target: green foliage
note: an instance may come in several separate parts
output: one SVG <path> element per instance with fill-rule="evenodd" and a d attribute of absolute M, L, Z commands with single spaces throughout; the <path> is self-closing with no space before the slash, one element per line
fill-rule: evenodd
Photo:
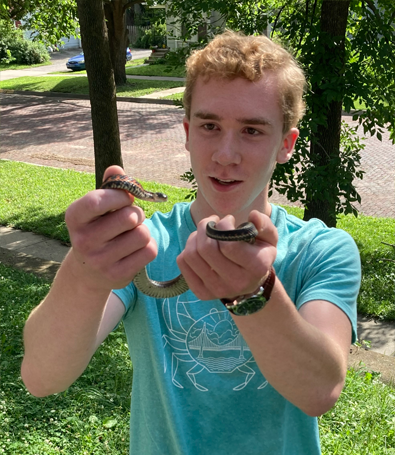
<path fill-rule="evenodd" d="M 42 63 L 49 61 L 50 57 L 48 52 L 43 44 L 26 40 L 18 40 L 9 43 L 9 49 L 13 58 L 15 58 L 15 62 L 19 64 L 29 64 L 27 65 Z"/>
<path fill-rule="evenodd" d="M 319 422 L 321 445 L 323 455 L 341 454 L 346 455 L 382 455 L 395 453 L 395 433 L 394 428 L 395 420 L 393 411 L 395 403 L 395 392 L 393 388 L 380 382 L 380 374 L 362 368 L 358 370 L 351 369 L 347 374 L 345 387 L 335 407 L 320 418 Z"/>
<path fill-rule="evenodd" d="M 4 19 L 0 19 L 0 64 L 7 64 L 11 63 L 15 61 L 15 57 L 13 57 L 9 48 L 9 42 L 14 39 L 18 38 L 18 33 L 16 29 L 12 26 L 11 21 Z"/>
<path fill-rule="evenodd" d="M 24 39 L 22 29 L 17 29 L 10 25 L 10 21 L 0 20 L 0 63 L 5 64 L 15 63 L 18 64 L 26 64 L 28 65 L 42 63 L 49 61 L 49 55 L 44 45 Z"/>
<path fill-rule="evenodd" d="M 354 2 L 350 5 L 351 9 L 348 18 L 347 34 L 345 42 L 345 62 L 336 59 L 331 51 L 339 45 L 337 41 L 322 33 L 320 28 L 321 20 L 319 9 L 292 2 L 278 14 L 276 26 L 272 33 L 293 48 L 309 80 L 309 89 L 306 95 L 306 114 L 300 125 L 301 137 L 298 141 L 292 160 L 286 166 L 278 166 L 273 177 L 273 183 L 280 193 L 287 195 L 288 199 L 306 204 L 310 200 L 331 200 L 337 213 L 351 213 L 358 215 L 353 203 L 361 200 L 354 185 L 355 181 L 363 177 L 363 173 L 359 169 L 361 157 L 360 152 L 364 147 L 356 133 L 356 128 L 347 127 L 344 122 L 340 136 L 340 147 L 327 151 L 330 155 L 324 164 L 313 157 L 311 146 L 317 142 L 316 132 L 327 124 L 327 113 L 332 102 L 342 103 L 346 112 L 352 112 L 355 108 L 356 101 L 365 105 L 366 110 L 354 112 L 353 120 L 358 120 L 365 134 L 377 135 L 380 140 L 384 127 L 389 128 L 391 136 L 394 139 L 395 115 L 394 105 L 395 91 L 393 73 L 395 53 L 394 48 L 394 27 L 388 19 L 391 12 L 395 13 L 395 7 L 388 4 L 386 10 L 370 9 L 369 3 Z M 328 131 L 328 135 L 335 133 Z"/>
<path fill-rule="evenodd" d="M 286 195 L 291 202 L 298 201 L 304 205 L 310 200 L 318 196 L 327 199 L 331 198 L 335 200 L 336 215 L 353 213 L 356 217 L 358 212 L 353 202 L 361 203 L 361 199 L 355 187 L 355 178 L 363 178 L 364 172 L 359 169 L 361 158 L 360 152 L 365 146 L 358 135 L 355 127 L 349 126 L 346 122 L 342 121 L 341 140 L 342 147 L 333 154 L 329 163 L 318 166 L 309 159 L 310 153 L 311 130 L 316 127 L 317 117 L 307 114 L 299 125 L 300 135 L 296 145 L 294 154 L 288 163 L 277 166 L 273 175 L 269 195 L 271 195 L 274 186 L 280 194 Z"/>
<path fill-rule="evenodd" d="M 37 399 L 27 392 L 20 378 L 20 367 L 23 355 L 22 334 L 24 324 L 30 312 L 45 296 L 51 287 L 49 283 L 30 274 L 17 271 L 0 263 L 0 453 L 33 455 L 37 454 L 54 455 L 60 453 L 67 455 L 88 454 L 102 455 L 106 454 L 119 455 L 127 453 L 129 440 L 129 411 L 133 371 L 122 326 L 110 335 L 95 354 L 83 375 L 65 392 L 48 397 Z M 323 455 L 343 454 L 383 455 L 395 452 L 394 419 L 395 389 L 380 382 L 380 375 L 362 368 L 357 370 L 351 369 L 347 374 L 345 387 L 336 405 L 318 420 Z"/>
<path fill-rule="evenodd" d="M 192 185 L 192 189 L 190 190 L 189 191 L 185 198 L 187 200 L 191 200 L 191 201 L 196 199 L 198 187 L 192 169 L 191 169 L 180 176 L 181 180 L 187 182 Z"/>
<path fill-rule="evenodd" d="M 58 0 L 54 2 L 50 0 L 44 0 L 36 1 L 33 0 L 25 3 L 30 4 L 29 11 L 29 15 L 25 17 L 26 21 L 23 28 L 33 31 L 33 36 L 34 40 L 44 43 L 46 45 L 57 45 L 62 43 L 62 37 L 79 36 L 79 25 L 77 17 L 77 4 L 75 0 Z"/>
<path fill-rule="evenodd" d="M 47 91 L 65 93 L 83 94 L 88 95 L 89 93 L 88 79 L 84 77 L 60 76 L 37 77 L 24 77 L 2 81 L 0 81 L 0 89 L 4 89 L 24 91 Z M 117 87 L 117 96 L 138 97 L 148 94 L 172 88 L 183 86 L 183 81 L 127 80 L 126 84 Z"/>
<path fill-rule="evenodd" d="M 312 200 L 328 202 L 336 213 L 357 213 L 353 203 L 360 200 L 354 183 L 364 175 L 360 170 L 360 153 L 363 148 L 354 128 L 343 126 L 341 132 L 328 129 L 328 114 L 335 103 L 340 114 L 342 106 L 346 112 L 352 113 L 366 134 L 376 135 L 380 141 L 384 127 L 389 128 L 391 140 L 395 141 L 395 87 L 394 72 L 395 50 L 395 4 L 392 0 L 364 1 L 350 1 L 346 37 L 332 37 L 322 30 L 324 17 L 320 14 L 325 0 L 309 1 L 294 0 L 287 2 L 276 0 L 234 2 L 199 0 L 167 0 L 168 15 L 180 18 L 184 30 L 183 37 L 187 39 L 197 32 L 199 26 L 205 23 L 207 14 L 212 10 L 219 11 L 227 20 L 228 27 L 248 34 L 263 33 L 269 17 L 271 28 L 271 37 L 284 45 L 297 57 L 308 79 L 308 90 L 306 94 L 306 114 L 300 125 L 301 137 L 292 160 L 287 166 L 277 166 L 272 183 L 282 194 L 286 194 L 289 200 L 305 203 Z M 335 137 L 330 149 L 319 155 L 311 152 L 320 148 L 323 131 L 328 138 Z"/>
<path fill-rule="evenodd" d="M 162 47 L 166 44 L 166 25 L 159 23 L 154 23 L 150 29 L 144 31 L 133 45 L 133 47 L 139 48 L 148 49 L 155 46 Z"/>
<path fill-rule="evenodd" d="M 57 169 L 41 166 L 36 166 L 17 162 L 0 160 L 0 179 L 2 183 L 0 190 L 0 224 L 10 226 L 24 230 L 33 232 L 68 243 L 70 241 L 68 231 L 64 219 L 64 214 L 68 206 L 74 201 L 95 188 L 95 175 L 68 170 Z M 157 209 L 166 212 L 171 210 L 173 204 L 184 200 L 188 189 L 175 188 L 168 185 L 160 185 L 153 182 L 140 181 L 142 185 L 150 191 L 166 193 L 169 201 L 158 205 L 143 201 L 136 200 L 136 204 L 142 207 L 146 213 L 147 217 L 151 216 Z M 29 182 L 28 187 L 24 182 Z"/>
<path fill-rule="evenodd" d="M 128 450 L 130 393 L 132 381 L 132 367 L 122 327 L 110 335 L 94 356 L 88 368 L 75 384 L 63 393 L 40 399 L 31 396 L 24 387 L 20 375 L 20 367 L 23 355 L 22 333 L 25 322 L 31 310 L 38 305 L 49 291 L 51 284 L 30 274 L 17 271 L 0 264 L 0 453 L 12 455 L 16 454 L 33 455 L 37 454 L 54 455 L 60 453 L 67 455 L 84 454 L 125 454 Z"/>

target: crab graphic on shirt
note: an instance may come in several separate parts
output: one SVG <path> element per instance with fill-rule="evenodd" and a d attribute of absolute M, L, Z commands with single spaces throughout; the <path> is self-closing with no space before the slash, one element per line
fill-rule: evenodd
<path fill-rule="evenodd" d="M 232 389 L 236 391 L 244 389 L 256 373 L 248 364 L 255 363 L 250 349 L 240 333 L 229 312 L 225 309 L 210 308 L 208 313 L 196 320 L 192 316 L 185 302 L 181 301 L 179 295 L 176 305 L 168 299 L 163 300 L 162 310 L 165 323 L 169 334 L 163 334 L 164 348 L 171 350 L 171 374 L 172 382 L 176 387 L 184 388 L 177 375 L 180 362 L 191 364 L 191 368 L 185 373 L 197 390 L 202 391 L 208 391 L 208 389 L 198 382 L 197 376 L 205 370 L 212 374 L 231 374 L 237 370 L 244 375 L 244 380 Z M 164 356 L 164 373 L 168 371 L 165 351 Z M 265 388 L 268 381 L 264 381 L 257 389 Z M 199 300 L 187 304 L 203 305 Z"/>

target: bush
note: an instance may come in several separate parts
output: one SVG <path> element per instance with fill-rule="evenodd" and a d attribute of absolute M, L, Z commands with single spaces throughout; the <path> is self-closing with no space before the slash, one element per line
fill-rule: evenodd
<path fill-rule="evenodd" d="M 161 47 L 166 44 L 166 25 L 157 23 L 152 26 L 149 30 L 144 31 L 144 33 L 139 37 L 135 43 L 133 43 L 133 47 L 137 48 L 148 49 L 154 46 L 159 46 Z"/>
<path fill-rule="evenodd" d="M 16 59 L 12 56 L 11 52 L 8 47 L 8 45 L 4 39 L 0 39 L 0 64 L 9 64 L 15 61 Z"/>
<path fill-rule="evenodd" d="M 14 29 L 10 21 L 0 20 L 0 64 L 7 64 L 11 63 L 16 60 L 12 55 L 9 46 L 9 41 L 17 37 L 18 31 Z"/>
<path fill-rule="evenodd" d="M 8 64 L 13 62 L 19 64 L 32 64 L 43 63 L 49 60 L 50 57 L 44 45 L 36 42 L 29 41 L 24 38 L 22 30 L 14 28 L 10 21 L 0 20 L 0 63 Z"/>
<path fill-rule="evenodd" d="M 42 63 L 49 61 L 50 57 L 48 52 L 43 44 L 22 39 L 19 39 L 14 41 L 9 44 L 9 49 L 11 52 L 12 57 L 16 59 L 16 63 L 21 64 L 29 64 L 27 65 Z"/>

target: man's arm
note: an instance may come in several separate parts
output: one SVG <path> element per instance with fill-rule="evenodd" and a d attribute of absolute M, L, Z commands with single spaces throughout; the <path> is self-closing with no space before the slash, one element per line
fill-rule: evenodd
<path fill-rule="evenodd" d="M 271 297 L 264 309 L 250 316 L 232 316 L 235 322 L 251 350 L 262 373 L 273 387 L 292 403 L 309 415 L 319 415 L 331 408 L 336 401 L 343 387 L 346 373 L 347 357 L 351 339 L 351 325 L 347 316 L 336 306 L 324 300 L 307 302 L 298 311 L 286 292 L 280 281 L 277 277 Z M 178 258 L 178 264 L 192 291 L 203 300 L 215 298 L 232 298 L 253 293 L 263 281 L 276 257 L 277 232 L 269 217 L 257 212 L 252 212 L 249 220 L 254 222 L 259 232 L 255 245 L 249 245 L 244 243 L 214 242 L 205 235 L 205 226 L 208 219 L 199 224 L 196 234 L 190 237 L 185 249 Z M 219 229 L 234 229 L 233 217 L 226 217 L 216 224 Z"/>
<path fill-rule="evenodd" d="M 48 295 L 39 306 L 32 311 L 25 326 L 24 334 L 25 354 L 22 365 L 22 377 L 29 391 L 36 396 L 43 396 L 62 391 L 71 385 L 83 372 L 98 346 L 121 318 L 124 308 L 118 297 L 111 293 L 111 289 L 124 287 L 131 281 L 136 273 L 156 256 L 156 245 L 143 223 L 144 215 L 142 210 L 131 205 L 132 200 L 126 192 L 115 190 L 97 190 L 90 193 L 72 204 L 66 212 L 66 221 L 73 246 L 58 272 Z M 106 171 L 105 178 L 116 173 L 123 173 L 121 168 L 113 166 Z"/>
<path fill-rule="evenodd" d="M 310 416 L 318 416 L 328 411 L 336 402 L 343 388 L 347 367 L 347 358 L 351 341 L 351 324 L 344 312 L 330 302 L 324 301 L 312 301 L 305 304 L 298 312 L 280 282 L 276 280 L 271 299 L 263 310 L 248 316 L 232 316 L 235 322 L 252 352 L 259 368 L 272 386 L 287 399 Z"/>

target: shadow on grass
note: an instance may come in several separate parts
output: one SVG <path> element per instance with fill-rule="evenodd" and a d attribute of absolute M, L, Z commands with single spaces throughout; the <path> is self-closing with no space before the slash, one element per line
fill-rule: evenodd
<path fill-rule="evenodd" d="M 58 240 L 66 245 L 70 245 L 70 238 L 64 218 L 65 216 L 64 212 L 57 215 L 46 215 L 43 211 L 42 207 L 38 206 L 34 207 L 31 206 L 27 207 L 23 207 L 18 211 L 14 210 L 12 214 L 0 214 L 0 224 L 8 226 L 25 231 L 31 232 Z M 3 234 L 3 238 L 7 238 L 5 237 L 12 234 Z"/>

